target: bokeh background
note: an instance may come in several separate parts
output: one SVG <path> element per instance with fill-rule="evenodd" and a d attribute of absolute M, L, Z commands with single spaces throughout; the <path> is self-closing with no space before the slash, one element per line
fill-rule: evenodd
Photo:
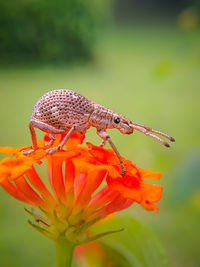
<path fill-rule="evenodd" d="M 163 176 L 160 182 L 164 187 L 163 196 L 159 204 L 159 213 L 146 212 L 136 205 L 127 211 L 144 224 L 157 236 L 165 250 L 171 266 L 200 266 L 200 120 L 200 5 L 198 0 L 128 0 L 120 1 L 92 0 L 48 0 L 0 1 L 0 120 L 1 124 L 0 139 L 0 146 L 19 146 L 31 143 L 28 127 L 28 123 L 33 105 L 40 96 L 51 89 L 64 88 L 73 89 L 94 101 L 125 115 L 133 121 L 143 123 L 168 133 L 176 138 L 176 143 L 169 149 L 140 133 L 126 136 L 115 130 L 108 131 L 120 152 L 141 167 L 161 171 Z M 54 266 L 55 256 L 53 250 L 53 244 L 34 231 L 27 223 L 27 216 L 23 209 L 23 204 L 14 200 L 1 189 L 0 196 L 0 266 Z M 95 129 L 90 128 L 87 134 L 87 139 L 96 144 L 101 140 L 96 136 Z"/>

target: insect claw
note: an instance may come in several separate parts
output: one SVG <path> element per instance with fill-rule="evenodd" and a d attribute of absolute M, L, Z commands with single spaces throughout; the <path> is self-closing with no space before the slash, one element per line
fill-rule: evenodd
<path fill-rule="evenodd" d="M 29 149 L 31 150 L 26 151 L 28 150 L 23 150 L 21 151 L 23 155 L 27 156 L 33 153 L 34 151 L 34 149 Z"/>
<path fill-rule="evenodd" d="M 58 149 L 57 147 L 53 147 L 53 148 L 46 149 L 46 155 L 50 154 L 54 154 Z"/>
<path fill-rule="evenodd" d="M 171 137 L 169 138 L 171 142 L 175 142 L 175 138 Z"/>

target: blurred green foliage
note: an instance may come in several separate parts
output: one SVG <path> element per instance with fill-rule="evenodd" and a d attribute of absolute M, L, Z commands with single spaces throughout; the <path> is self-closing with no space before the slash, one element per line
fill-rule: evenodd
<path fill-rule="evenodd" d="M 89 266 L 102 267 L 153 267 L 168 267 L 170 266 L 166 251 L 161 244 L 161 243 L 154 233 L 149 228 L 149 227 L 135 219 L 126 210 L 120 214 L 112 216 L 112 219 L 103 221 L 97 224 L 93 228 L 93 233 L 97 234 L 100 232 L 111 231 L 120 229 L 119 233 L 110 234 L 103 238 L 101 238 L 94 242 L 82 247 L 82 254 L 78 249 L 75 254 L 75 258 L 73 267 Z"/>
<path fill-rule="evenodd" d="M 92 49 L 94 41 L 95 32 L 100 24 L 104 22 L 106 15 L 109 11 L 109 1 L 101 0 L 95 0 L 91 1 L 87 0 L 48 0 L 17 0 L 15 1 L 0 1 L 0 53 L 1 61 L 11 63 L 23 61 L 27 63 L 30 61 L 36 62 L 45 61 L 56 62 L 58 61 L 69 62 L 77 60 L 85 60 L 90 58 L 92 54 Z"/>
<path fill-rule="evenodd" d="M 169 192 L 169 200 L 174 207 L 179 206 L 186 202 L 194 197 L 194 195 L 199 193 L 200 185 L 200 151 L 198 150 L 194 150 L 186 156 L 179 166 L 177 166 L 175 170 L 172 174 L 173 182 L 173 184 L 170 191 Z"/>
<path fill-rule="evenodd" d="M 110 254 L 116 263 L 116 267 L 123 267 L 121 266 L 130 267 L 151 267 L 153 266 L 166 267 L 170 266 L 165 249 L 162 246 L 160 242 L 154 234 L 150 231 L 148 227 L 133 218 L 133 216 L 122 214 L 115 217 L 111 220 L 99 225 L 99 231 L 104 231 L 110 229 L 119 229 L 123 227 L 123 231 L 122 231 L 117 234 L 110 235 L 100 240 L 105 247 L 107 251 L 111 250 Z"/>

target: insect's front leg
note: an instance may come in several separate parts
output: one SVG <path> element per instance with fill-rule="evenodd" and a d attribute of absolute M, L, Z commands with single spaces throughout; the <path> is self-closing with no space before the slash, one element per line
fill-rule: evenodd
<path fill-rule="evenodd" d="M 126 170 L 124 166 L 123 161 L 120 154 L 117 149 L 113 142 L 112 143 L 110 136 L 107 134 L 108 133 L 102 130 L 98 130 L 97 133 L 99 136 L 99 137 L 103 139 L 104 143 L 107 141 L 108 141 L 111 147 L 117 156 L 119 160 L 121 169 L 121 175 L 124 176 L 126 174 Z"/>

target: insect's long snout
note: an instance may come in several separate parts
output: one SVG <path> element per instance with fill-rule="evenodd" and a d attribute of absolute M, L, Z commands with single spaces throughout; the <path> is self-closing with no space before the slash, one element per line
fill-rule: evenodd
<path fill-rule="evenodd" d="M 163 136 L 164 137 L 168 139 L 169 141 L 174 142 L 175 142 L 175 139 L 172 137 L 160 131 L 155 130 L 151 128 L 148 126 L 146 126 L 142 124 L 135 123 L 131 123 L 132 128 L 138 131 L 143 133 L 144 134 L 153 138 L 161 143 L 167 147 L 170 147 L 170 144 L 159 137 L 157 135 Z"/>

